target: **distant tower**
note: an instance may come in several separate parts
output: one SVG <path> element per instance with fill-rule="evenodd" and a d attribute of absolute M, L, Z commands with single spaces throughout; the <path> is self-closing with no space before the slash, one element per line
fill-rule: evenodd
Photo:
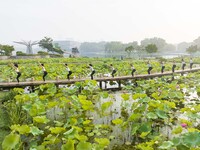
<path fill-rule="evenodd" d="M 33 45 L 37 45 L 39 43 L 36 41 L 32 41 L 34 42 L 29 41 L 25 42 L 27 41 L 18 42 L 14 41 L 14 43 L 22 44 L 23 45 L 27 46 L 27 48 L 26 53 L 29 54 L 33 54 L 32 47 Z"/>

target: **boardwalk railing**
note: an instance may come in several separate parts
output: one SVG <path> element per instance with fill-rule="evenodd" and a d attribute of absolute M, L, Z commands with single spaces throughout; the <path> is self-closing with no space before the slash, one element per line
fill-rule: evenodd
<path fill-rule="evenodd" d="M 137 75 L 133 77 L 131 76 L 119 76 L 112 78 L 114 77 L 107 77 L 97 78 L 93 79 L 95 80 L 100 83 L 99 84 L 100 88 L 102 88 L 102 82 L 111 81 L 117 81 L 119 85 L 119 89 L 121 86 L 121 82 L 122 80 L 139 79 L 143 79 L 159 77 L 166 76 L 173 76 L 173 75 L 178 73 L 182 74 L 191 72 L 195 72 L 200 71 L 200 68 L 193 68 L 195 69 L 178 70 L 174 72 L 176 73 L 168 72 L 160 73 L 156 73 L 148 75 L 149 74 L 141 75 Z M 63 80 L 48 80 L 44 82 L 45 81 L 37 81 L 19 82 L 20 83 L 14 82 L 4 82 L 0 83 L 0 88 L 6 89 L 7 88 L 23 87 L 30 86 L 32 87 L 42 85 L 40 84 L 52 83 L 58 86 L 59 85 L 75 84 L 73 83 L 84 81 L 89 79 L 83 78 L 81 79 Z"/>

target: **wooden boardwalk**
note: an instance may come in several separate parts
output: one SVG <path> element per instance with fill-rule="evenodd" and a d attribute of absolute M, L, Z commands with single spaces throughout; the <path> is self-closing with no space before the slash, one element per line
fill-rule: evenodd
<path fill-rule="evenodd" d="M 100 83 L 99 84 L 100 88 L 102 88 L 102 82 L 111 81 L 117 81 L 119 85 L 119 89 L 121 86 L 121 82 L 122 80 L 139 79 L 143 79 L 159 77 L 166 76 L 172 76 L 174 74 L 182 74 L 191 72 L 195 72 L 200 71 L 200 67 L 198 67 L 198 68 L 182 70 L 178 70 L 174 72 L 176 73 L 168 72 L 160 73 L 156 73 L 148 75 L 149 74 L 141 75 L 137 75 L 133 77 L 131 76 L 119 76 L 112 78 L 114 77 L 110 77 L 94 78 L 94 80 L 95 80 Z M 36 81 L 18 82 L 20 83 L 14 82 L 1 82 L 0 84 L 0 88 L 4 89 L 8 89 L 17 87 L 21 87 L 32 86 L 30 87 L 38 86 L 42 84 L 51 83 L 53 83 L 58 86 L 60 85 L 75 84 L 73 83 L 84 81 L 89 79 L 83 78 L 82 78 L 80 79 L 63 80 L 57 79 L 59 80 L 48 80 L 44 82 L 45 81 Z"/>

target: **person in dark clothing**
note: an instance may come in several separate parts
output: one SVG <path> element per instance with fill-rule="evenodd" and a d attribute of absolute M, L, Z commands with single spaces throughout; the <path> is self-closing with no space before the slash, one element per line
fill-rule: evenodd
<path fill-rule="evenodd" d="M 115 76 L 113 75 L 117 72 L 116 71 L 112 64 L 110 64 L 111 69 L 112 71 L 111 75 L 112 75 L 113 78 Z"/>
<path fill-rule="evenodd" d="M 14 63 L 14 67 L 17 74 L 17 75 L 16 79 L 19 84 L 19 77 L 21 76 L 21 72 L 19 71 L 18 64 Z"/>
<path fill-rule="evenodd" d="M 164 62 L 162 60 L 161 65 L 161 73 L 163 73 L 165 68 Z"/>
<path fill-rule="evenodd" d="M 193 63 L 193 61 L 191 57 L 190 59 L 190 69 L 192 69 Z"/>
<path fill-rule="evenodd" d="M 147 72 L 149 73 L 147 74 L 151 74 L 151 71 L 153 68 L 149 61 L 147 63 L 148 68 Z"/>
<path fill-rule="evenodd" d="M 183 58 L 182 61 L 182 69 L 183 71 L 186 65 L 185 61 L 184 60 Z"/>
<path fill-rule="evenodd" d="M 176 64 L 174 60 L 173 61 L 172 70 L 173 74 L 175 72 Z"/>
<path fill-rule="evenodd" d="M 72 72 L 68 66 L 68 65 L 69 64 L 65 63 L 66 70 L 68 71 L 67 79 L 70 80 L 70 76 L 72 73 Z"/>
<path fill-rule="evenodd" d="M 130 64 L 131 68 L 132 72 L 131 70 L 131 74 L 133 77 L 136 70 L 133 64 Z"/>
<path fill-rule="evenodd" d="M 42 68 L 43 74 L 43 81 L 45 81 L 45 78 L 48 73 L 47 72 L 45 68 L 43 63 L 39 63 Z"/>
<path fill-rule="evenodd" d="M 89 64 L 89 67 L 91 71 L 90 77 L 91 75 L 91 80 L 93 80 L 93 76 L 95 73 L 95 71 L 92 64 Z"/>

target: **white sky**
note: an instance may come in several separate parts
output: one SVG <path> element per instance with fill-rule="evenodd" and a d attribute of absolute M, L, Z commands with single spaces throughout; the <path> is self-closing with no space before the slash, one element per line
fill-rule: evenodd
<path fill-rule="evenodd" d="M 46 36 L 51 37 L 55 40 L 63 40 L 69 38 L 79 41 L 99 41 L 103 40 L 108 41 L 119 41 L 126 42 L 137 41 L 139 42 L 145 38 L 160 37 L 164 39 L 169 43 L 178 43 L 184 41 L 190 42 L 200 36 L 200 0 L 0 0 L 0 43 L 12 43 L 12 41 L 29 40 L 39 40 Z"/>

